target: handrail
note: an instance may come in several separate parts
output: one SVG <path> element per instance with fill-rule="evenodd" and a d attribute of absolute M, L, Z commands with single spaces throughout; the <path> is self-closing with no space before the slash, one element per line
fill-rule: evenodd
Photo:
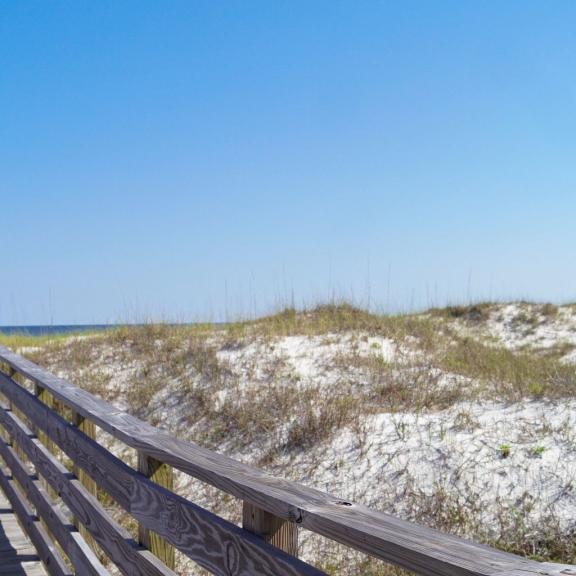
<path fill-rule="evenodd" d="M 0 345 L 0 360 L 13 371 L 49 393 L 62 404 L 153 461 L 175 468 L 234 496 L 292 527 L 299 526 L 352 548 L 420 574 L 446 576 L 576 575 L 576 568 L 536 562 L 384 514 L 294 482 L 274 477 L 260 470 L 189 442 L 179 440 L 52 374 Z M 32 427 L 43 432 L 82 469 L 147 529 L 153 530 L 173 545 L 215 574 L 321 574 L 317 570 L 243 529 L 232 525 L 153 482 L 121 462 L 6 374 L 0 373 L 0 391 L 29 421 Z M 102 515 L 96 499 L 82 491 L 82 484 L 64 481 L 64 472 L 56 470 L 52 455 L 30 433 L 14 413 L 0 410 L 0 423 L 18 442 L 27 455 L 60 490 L 74 514 L 81 515 L 90 531 L 90 514 Z M 243 563 L 241 555 L 264 562 L 266 571 L 254 572 L 254 564 Z M 211 541 L 210 551 L 205 543 L 207 533 L 221 540 L 220 547 Z M 226 559 L 204 561 L 204 555 L 220 555 Z M 181 532 L 183 524 L 190 531 L 189 538 Z M 231 556 L 236 564 L 233 572 L 229 572 Z M 100 545 L 98 530 L 90 532 Z M 0 444 L 0 457 L 6 452 Z M 75 483 L 71 490 L 64 485 Z M 174 522 L 181 524 L 174 530 Z"/>

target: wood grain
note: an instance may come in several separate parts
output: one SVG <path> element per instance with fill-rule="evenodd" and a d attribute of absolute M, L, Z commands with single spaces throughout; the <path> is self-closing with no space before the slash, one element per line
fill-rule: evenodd
<path fill-rule="evenodd" d="M 87 436 L 94 439 L 96 438 L 96 429 L 94 424 L 76 412 L 72 411 L 71 422 L 76 428 Z M 97 497 L 97 487 L 95 482 L 80 468 L 76 465 L 74 465 L 73 470 L 76 476 L 89 493 L 96 497 Z M 74 516 L 73 522 L 86 542 L 94 549 L 94 544 L 91 536 L 84 525 Z"/>
<path fill-rule="evenodd" d="M 243 502 L 243 527 L 250 532 L 260 537 L 265 541 L 282 550 L 294 556 L 298 556 L 298 527 L 296 523 L 288 521 L 273 515 L 266 511 L 259 508 L 248 502 Z"/>
<path fill-rule="evenodd" d="M 11 367 L 9 367 L 8 372 L 8 376 L 18 383 L 21 384 L 21 377 L 16 371 L 16 370 Z M 20 458 L 24 461 L 25 461 L 25 456 L 22 452 L 17 444 L 15 444 L 14 447 Z M 23 418 L 23 414 L 19 414 L 20 417 Z M 16 408 L 14 412 L 17 412 Z"/>
<path fill-rule="evenodd" d="M 0 389 L 17 406 L 26 409 L 27 416 L 34 425 L 44 430 L 69 457 L 86 471 L 111 497 L 144 526 L 153 530 L 201 566 L 213 574 L 241 576 L 255 575 L 270 576 L 280 574 L 288 576 L 318 576 L 324 573 L 276 549 L 250 533 L 232 524 L 152 482 L 116 458 L 95 442 L 79 432 L 61 417 L 52 412 L 32 395 L 5 376 L 0 376 Z"/>
<path fill-rule="evenodd" d="M 14 414 L 10 411 L 0 409 L 0 424 L 12 436 L 18 440 L 30 459 L 55 490 L 72 512 L 88 530 L 102 549 L 125 576 L 175 576 L 174 572 L 166 567 L 148 551 L 139 547 L 128 532 L 113 521 L 95 497 L 89 493 L 76 477 L 64 467 Z"/>
<path fill-rule="evenodd" d="M 4 441 L 0 439 L 0 454 L 16 480 L 24 490 L 29 501 L 36 510 L 39 517 L 44 521 L 50 532 L 56 539 L 75 567 L 83 574 L 91 576 L 109 576 L 109 572 L 104 568 L 81 536 L 52 503 L 49 497 L 43 490 L 38 479 L 27 471 L 14 449 L 8 446 Z"/>
<path fill-rule="evenodd" d="M 535 562 L 401 520 L 356 504 L 345 502 L 334 496 L 291 482 L 270 476 L 261 471 L 188 442 L 180 441 L 74 386 L 65 380 L 56 377 L 25 359 L 0 346 L 0 358 L 32 380 L 44 386 L 58 399 L 128 445 L 145 454 L 227 492 L 277 517 L 296 522 L 303 527 L 353 548 L 421 574 L 443 576 L 491 576 L 499 572 L 519 570 L 529 573 L 536 571 L 543 575 L 552 569 Z M 115 479 L 120 496 L 131 497 L 119 479 Z"/>
<path fill-rule="evenodd" d="M 38 399 L 51 409 L 54 409 L 54 398 L 45 387 L 44 387 L 35 382 L 34 393 Z M 47 448 L 52 454 L 56 454 L 56 448 L 54 443 L 46 435 L 42 430 L 35 430 L 39 439 Z M 52 500 L 55 500 L 56 494 L 48 484 L 44 484 Z M 19 414 L 15 413 L 15 414 L 18 418 Z"/>
<path fill-rule="evenodd" d="M 33 546 L 21 527 L 8 501 L 0 489 L 0 576 L 46 576 L 47 574 Z"/>
<path fill-rule="evenodd" d="M 175 548 L 171 546 L 155 532 L 139 524 L 139 543 L 150 551 L 173 570 L 175 566 Z M 139 453 L 138 456 L 138 471 L 155 483 L 171 491 L 173 490 L 173 477 L 172 468 L 159 461 Z"/>
<path fill-rule="evenodd" d="M 10 479 L 4 472 L 0 470 L 0 488 L 8 500 L 26 534 L 27 534 L 35 548 L 39 557 L 42 561 L 46 570 L 50 576 L 72 576 L 72 574 L 68 569 L 38 519 L 32 512 L 29 506 L 16 487 L 14 480 Z"/>

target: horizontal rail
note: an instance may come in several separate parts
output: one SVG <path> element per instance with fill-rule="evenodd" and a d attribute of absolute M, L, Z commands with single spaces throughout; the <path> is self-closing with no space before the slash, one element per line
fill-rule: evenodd
<path fill-rule="evenodd" d="M 27 471 L 25 466 L 20 460 L 14 449 L 0 439 L 0 454 L 16 480 L 23 489 L 29 501 L 36 509 L 38 515 L 44 522 L 68 556 L 75 567 L 79 569 L 88 576 L 109 576 L 109 572 L 105 569 L 77 531 L 62 515 L 58 510 L 53 507 L 48 496 L 41 487 L 38 479 Z"/>
<path fill-rule="evenodd" d="M 84 525 L 102 549 L 125 576 L 134 576 L 134 566 L 138 566 L 139 573 L 143 576 L 176 576 L 174 572 L 165 566 L 149 552 L 137 546 L 130 534 L 112 520 L 94 496 L 90 494 L 77 478 L 69 472 L 10 410 L 0 409 L 0 424 L 19 445 L 42 476 L 57 493 L 72 512 Z"/>
<path fill-rule="evenodd" d="M 24 528 L 26 532 L 48 572 L 52 576 L 73 576 L 46 532 L 39 519 L 32 511 L 26 501 L 20 493 L 13 479 L 0 470 L 0 488 L 4 493 L 16 515 L 20 523 Z"/>
<path fill-rule="evenodd" d="M 349 502 L 297 483 L 273 477 L 257 469 L 189 442 L 178 440 L 41 368 L 0 345 L 0 359 L 14 370 L 50 392 L 55 398 L 118 439 L 142 453 L 180 470 L 281 518 L 296 522 L 301 526 L 352 548 L 420 574 L 443 576 L 565 575 L 573 568 L 539 563 L 431 529 Z M 194 530 L 199 526 L 221 526 L 224 521 L 159 487 L 153 487 L 133 470 L 110 460 L 110 454 L 52 412 L 6 375 L 0 377 L 0 389 L 33 423 L 43 430 L 81 467 L 112 494 L 115 499 L 145 525 L 157 530 L 158 519 L 133 500 L 135 490 L 143 502 L 166 508 L 187 510 L 187 529 Z M 183 543 L 167 529 L 162 535 L 178 547 Z"/>
<path fill-rule="evenodd" d="M 259 538 L 156 484 L 117 458 L 54 412 L 30 393 L 4 374 L 0 374 L 0 391 L 16 407 L 23 412 L 34 426 L 39 428 L 67 454 L 75 464 L 84 470 L 123 508 L 142 525 L 156 532 L 201 566 L 214 574 L 259 574 L 263 576 L 282 574 L 288 576 L 320 576 L 324 573 L 266 543 Z"/>

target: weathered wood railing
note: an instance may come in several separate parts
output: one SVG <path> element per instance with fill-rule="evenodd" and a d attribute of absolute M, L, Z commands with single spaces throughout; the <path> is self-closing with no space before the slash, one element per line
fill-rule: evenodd
<path fill-rule="evenodd" d="M 6 401 L 0 408 L 0 488 L 4 491 L 50 574 L 106 575 L 108 571 L 101 562 L 105 556 L 124 575 L 173 576 L 175 548 L 211 573 L 222 575 L 318 575 L 324 573 L 297 558 L 297 530 L 306 529 L 387 562 L 392 563 L 419 574 L 445 576 L 497 575 L 501 576 L 556 575 L 576 575 L 576 567 L 538 563 L 392 517 L 293 482 L 275 478 L 232 459 L 168 435 L 46 371 L 0 345 L 0 392 Z M 244 501 L 243 527 L 238 527 L 172 492 L 171 470 L 175 468 Z M 96 441 L 96 426 L 138 452 L 138 470 L 127 465 Z M 138 523 L 138 542 L 127 530 L 114 521 L 96 495 L 96 487 L 107 494 Z M 60 501 L 69 509 L 72 519 L 64 515 Z M 65 454 L 72 464 L 68 466 L 60 455 Z"/>

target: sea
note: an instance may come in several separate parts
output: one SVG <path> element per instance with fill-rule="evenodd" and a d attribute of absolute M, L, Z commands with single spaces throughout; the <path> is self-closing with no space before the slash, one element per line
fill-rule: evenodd
<path fill-rule="evenodd" d="M 0 326 L 0 334 L 11 335 L 18 334 L 34 336 L 56 335 L 63 334 L 72 334 L 85 332 L 102 331 L 109 330 L 120 326 L 116 324 L 93 324 L 77 325 L 40 325 L 18 326 Z"/>

